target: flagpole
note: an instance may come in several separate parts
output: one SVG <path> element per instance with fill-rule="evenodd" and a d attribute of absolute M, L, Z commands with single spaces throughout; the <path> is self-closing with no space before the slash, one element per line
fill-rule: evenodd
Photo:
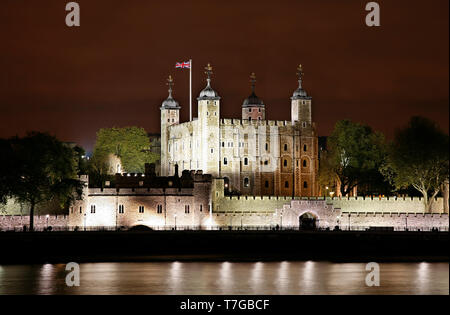
<path fill-rule="evenodd" d="M 189 96 L 190 112 L 190 121 L 192 121 L 192 59 L 190 59 L 190 91 Z"/>

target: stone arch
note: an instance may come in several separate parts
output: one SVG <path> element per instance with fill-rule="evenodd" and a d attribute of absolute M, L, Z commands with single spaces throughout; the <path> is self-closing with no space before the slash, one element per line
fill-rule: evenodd
<path fill-rule="evenodd" d="M 303 230 L 312 230 L 316 229 L 319 225 L 319 216 L 314 211 L 310 211 L 306 210 L 308 211 L 303 211 L 298 217 L 299 224 L 299 228 Z"/>

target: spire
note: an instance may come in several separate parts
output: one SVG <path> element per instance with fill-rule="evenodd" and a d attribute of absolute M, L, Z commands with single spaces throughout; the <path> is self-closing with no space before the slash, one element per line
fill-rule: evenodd
<path fill-rule="evenodd" d="M 211 84 L 211 76 L 213 72 L 213 69 L 209 62 L 208 65 L 203 69 L 205 69 L 205 73 L 207 76 L 207 85 L 200 93 L 198 100 L 201 99 L 220 99 L 220 98 L 217 92 L 212 89 Z"/>
<path fill-rule="evenodd" d="M 174 100 L 172 95 L 173 89 L 174 84 L 173 79 L 171 75 L 169 75 L 166 85 L 168 86 L 168 92 L 169 94 L 167 98 L 162 104 L 161 110 L 162 109 L 178 109 L 180 108 L 178 102 L 175 100 Z"/>
<path fill-rule="evenodd" d="M 297 69 L 297 72 L 299 85 L 298 89 L 301 90 L 302 88 L 302 78 L 304 73 L 303 70 L 302 65 L 300 64 Z"/>
<path fill-rule="evenodd" d="M 295 90 L 291 99 L 310 99 L 305 90 L 303 90 L 302 85 L 303 76 L 304 74 L 302 65 L 301 64 L 297 67 L 298 83 L 298 88 Z"/>
<path fill-rule="evenodd" d="M 252 93 L 256 92 L 255 91 L 256 77 L 255 73 L 253 73 L 250 76 L 250 78 Z"/>
<path fill-rule="evenodd" d="M 210 86 L 211 78 L 211 76 L 213 72 L 212 70 L 214 69 L 212 67 L 209 62 L 208 64 L 205 68 L 205 73 L 207 76 L 207 86 Z"/>
<path fill-rule="evenodd" d="M 173 85 L 174 85 L 172 76 L 170 74 L 169 77 L 168 77 L 166 85 L 168 85 L 169 89 L 168 88 L 169 96 L 168 98 L 172 98 L 172 89 Z"/>
<path fill-rule="evenodd" d="M 250 96 L 246 99 L 244 101 L 243 105 L 244 107 L 255 106 L 264 106 L 264 105 L 263 101 L 256 96 L 255 91 L 256 81 L 256 77 L 255 73 L 251 73 L 250 78 L 251 88 L 252 92 Z"/>

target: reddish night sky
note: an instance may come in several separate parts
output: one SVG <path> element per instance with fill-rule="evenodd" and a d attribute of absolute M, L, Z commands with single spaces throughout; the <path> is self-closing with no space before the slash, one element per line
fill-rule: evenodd
<path fill-rule="evenodd" d="M 381 28 L 368 28 L 364 22 L 366 1 L 351 0 L 291 1 L 195 1 L 81 0 L 81 28 L 68 28 L 65 24 L 65 0 L 49 1 L 2 0 L 0 7 L 0 137 L 7 137 L 33 130 L 47 131 L 66 141 L 75 141 L 91 151 L 98 128 L 135 125 L 143 127 L 149 132 L 159 132 L 159 106 L 167 95 L 166 76 L 172 74 L 176 82 L 174 95 L 182 107 L 181 119 L 188 120 L 188 70 L 174 70 L 175 62 L 193 59 L 193 96 L 197 97 L 204 84 L 203 66 L 210 61 L 214 68 L 213 86 L 222 97 L 221 116 L 225 118 L 239 118 L 242 101 L 250 94 L 249 73 L 255 72 L 258 80 L 256 93 L 265 101 L 268 119 L 290 120 L 290 97 L 297 86 L 296 66 L 303 63 L 305 74 L 304 87 L 313 98 L 313 115 L 321 135 L 328 135 L 337 120 L 346 118 L 366 123 L 390 136 L 413 115 L 423 115 L 436 121 L 447 133 L 449 128 L 449 0 L 409 0 L 379 1 L 381 8 Z"/>

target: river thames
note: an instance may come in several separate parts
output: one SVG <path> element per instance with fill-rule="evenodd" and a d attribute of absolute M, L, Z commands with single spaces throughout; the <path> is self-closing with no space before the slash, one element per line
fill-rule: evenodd
<path fill-rule="evenodd" d="M 380 286 L 367 287 L 365 280 L 368 273 L 365 263 L 347 263 L 283 261 L 285 262 L 166 262 L 106 263 L 80 263 L 80 287 L 68 287 L 65 282 L 67 272 L 64 264 L 22 265 L 0 265 L 0 294 L 64 294 L 102 294 L 139 294 L 222 295 L 269 295 L 286 294 L 293 295 L 326 294 L 410 294 L 419 295 L 430 294 L 449 295 L 449 263 L 380 263 Z"/>

